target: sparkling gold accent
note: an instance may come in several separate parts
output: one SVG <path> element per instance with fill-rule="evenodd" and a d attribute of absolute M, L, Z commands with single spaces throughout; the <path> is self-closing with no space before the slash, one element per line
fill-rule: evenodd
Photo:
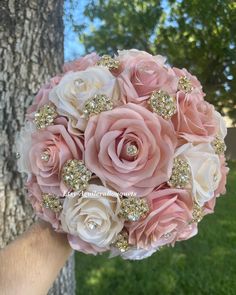
<path fill-rule="evenodd" d="M 125 198 L 121 200 L 120 216 L 124 218 L 125 220 L 130 221 L 137 221 L 141 218 L 145 217 L 149 210 L 148 204 L 146 200 L 147 199 L 134 197 L 128 197 L 130 198 Z"/>
<path fill-rule="evenodd" d="M 91 179 L 92 173 L 92 172 L 88 170 L 83 162 L 83 161 L 78 160 L 74 159 L 72 160 L 68 160 L 64 165 L 62 169 L 62 178 L 64 183 L 70 188 L 75 191 L 82 191 L 86 189 L 88 185 L 89 180 Z"/>
<path fill-rule="evenodd" d="M 62 209 L 62 205 L 59 198 L 56 195 L 47 193 L 43 193 L 42 196 L 42 205 L 46 208 L 51 210 L 55 213 L 57 213 L 61 211 Z"/>
<path fill-rule="evenodd" d="M 193 88 L 193 87 L 190 80 L 185 76 L 183 76 L 179 78 L 178 86 L 178 90 L 180 90 L 186 93 L 188 93 L 192 92 Z"/>
<path fill-rule="evenodd" d="M 193 218 L 190 223 L 196 223 L 200 222 L 203 218 L 204 209 L 196 203 L 194 203 L 193 210 L 192 214 Z"/>
<path fill-rule="evenodd" d="M 180 188 L 184 188 L 190 182 L 191 178 L 191 174 L 190 167 L 187 161 L 184 159 L 178 157 L 174 159 L 174 160 L 171 177 L 168 183 L 171 187 Z"/>
<path fill-rule="evenodd" d="M 46 151 L 42 153 L 41 156 L 41 160 L 47 162 L 48 162 L 50 158 L 50 154 Z"/>
<path fill-rule="evenodd" d="M 151 96 L 148 102 L 150 105 L 153 111 L 154 112 L 166 119 L 168 119 L 172 117 L 176 112 L 177 108 L 176 107 L 176 103 L 175 98 L 171 97 L 167 92 L 160 90 L 158 91 L 154 91 Z"/>
<path fill-rule="evenodd" d="M 226 150 L 226 146 L 224 141 L 221 137 L 217 135 L 213 141 L 212 142 L 212 146 L 216 154 L 224 154 L 225 150 Z"/>
<path fill-rule="evenodd" d="M 34 123 L 36 124 L 36 128 L 38 129 L 42 129 L 45 128 L 50 125 L 53 125 L 54 120 L 57 116 L 57 114 L 55 106 L 51 104 L 46 104 L 40 108 L 39 109 L 35 114 L 34 119 Z"/>
<path fill-rule="evenodd" d="M 112 109 L 113 107 L 113 103 L 109 97 L 104 94 L 98 94 L 93 97 L 87 100 L 84 107 L 83 112 L 84 117 L 88 118 L 89 116 L 98 114 L 104 111 L 107 111 Z"/>
<path fill-rule="evenodd" d="M 127 154 L 130 156 L 136 156 L 138 153 L 138 147 L 137 149 L 136 145 L 130 145 L 128 146 L 127 147 Z"/>
<path fill-rule="evenodd" d="M 130 246 L 129 247 L 128 237 L 128 233 L 125 231 L 120 232 L 117 236 L 116 240 L 113 244 L 113 246 L 119 249 L 121 251 L 119 252 L 124 252 L 128 250 Z"/>
<path fill-rule="evenodd" d="M 117 60 L 108 55 L 103 55 L 99 61 L 98 60 L 97 65 L 101 66 L 105 66 L 106 67 L 110 70 L 117 69 L 119 68 L 120 62 Z"/>

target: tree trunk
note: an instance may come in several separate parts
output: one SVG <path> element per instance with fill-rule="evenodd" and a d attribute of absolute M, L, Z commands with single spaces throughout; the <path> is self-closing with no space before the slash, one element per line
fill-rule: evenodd
<path fill-rule="evenodd" d="M 25 200 L 25 193 L 23 187 L 23 179 L 16 169 L 16 154 L 14 142 L 16 132 L 19 131 L 24 121 L 24 115 L 27 107 L 31 102 L 34 96 L 42 83 L 45 83 L 48 78 L 59 72 L 63 61 L 63 0 L 1 0 L 0 11 L 0 92 L 1 99 L 0 102 L 0 248 L 3 247 L 24 231 L 34 220 L 33 213 L 31 207 Z M 73 257 L 71 257 L 53 286 L 49 293 L 58 295 L 63 294 L 74 295 L 74 264 Z"/>

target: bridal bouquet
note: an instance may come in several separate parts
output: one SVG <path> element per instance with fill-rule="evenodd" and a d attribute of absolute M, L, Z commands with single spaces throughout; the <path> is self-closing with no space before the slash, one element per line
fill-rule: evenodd
<path fill-rule="evenodd" d="M 56 231 L 67 233 L 69 242 L 72 248 L 85 253 L 94 254 L 110 251 L 111 256 L 121 255 L 125 259 L 141 259 L 149 256 L 162 247 L 168 245 L 174 246 L 176 242 L 189 239 L 197 234 L 198 224 L 205 215 L 213 212 L 217 197 L 225 192 L 226 177 L 228 170 L 224 156 L 225 146 L 226 127 L 222 117 L 211 104 L 204 100 L 205 95 L 198 79 L 186 70 L 171 67 L 165 63 L 165 58 L 159 55 L 153 56 L 145 52 L 136 50 L 123 50 L 113 58 L 107 55 L 101 57 L 94 53 L 64 65 L 63 73 L 53 78 L 39 90 L 32 105 L 28 108 L 25 125 L 19 134 L 18 145 L 20 157 L 19 162 L 19 170 L 28 174 L 26 185 L 29 200 L 38 216 L 51 223 Z"/>

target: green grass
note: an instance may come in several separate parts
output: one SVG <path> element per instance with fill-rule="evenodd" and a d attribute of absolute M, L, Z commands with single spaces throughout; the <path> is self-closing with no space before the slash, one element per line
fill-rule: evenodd
<path fill-rule="evenodd" d="M 124 261 L 119 258 L 107 259 L 106 255 L 95 256 L 86 255 L 79 253 L 76 254 L 76 265 L 77 295 L 151 295 L 155 294 L 168 295 L 172 294 L 181 295 L 236 295 L 236 202 L 235 198 L 236 194 L 236 162 L 231 162 L 226 195 L 218 199 L 214 214 L 206 216 L 203 221 L 199 224 L 199 234 L 190 240 L 176 244 L 176 248 L 164 248 L 150 257 L 142 261 Z"/>

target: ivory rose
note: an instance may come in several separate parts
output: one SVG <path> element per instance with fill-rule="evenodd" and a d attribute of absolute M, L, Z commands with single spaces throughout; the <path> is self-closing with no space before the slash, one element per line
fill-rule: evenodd
<path fill-rule="evenodd" d="M 90 118 L 85 133 L 85 162 L 87 167 L 99 177 L 104 184 L 106 183 L 120 192 L 126 192 L 135 193 L 139 196 L 143 196 L 149 193 L 160 184 L 168 180 L 170 176 L 172 168 L 174 151 L 176 146 L 176 135 L 174 130 L 170 121 L 167 121 L 146 109 L 138 105 L 130 103 Z M 137 152 L 134 156 L 127 153 L 130 146 L 135 148 Z"/>
<path fill-rule="evenodd" d="M 151 249 L 156 249 L 161 246 L 168 244 L 173 244 L 180 239 L 188 239 L 197 233 L 196 226 L 188 225 L 192 218 L 193 202 L 190 194 L 186 190 L 176 189 L 171 189 L 167 188 L 167 189 L 156 190 L 147 196 L 150 208 L 150 211 L 147 217 L 136 222 L 127 222 L 126 227 L 129 233 L 129 242 L 131 245 L 135 245 L 139 248 L 148 250 Z"/>
<path fill-rule="evenodd" d="M 116 256 L 120 256 L 124 259 L 127 260 L 139 260 L 144 259 L 149 257 L 159 249 L 150 248 L 149 250 L 143 249 L 138 249 L 135 247 L 131 247 L 126 251 L 122 253 L 117 249 L 113 247 L 111 250 L 110 258 L 112 258 Z"/>
<path fill-rule="evenodd" d="M 22 169 L 30 175 L 31 173 L 35 175 L 38 183 L 41 188 L 50 187 L 55 195 L 65 194 L 68 190 L 61 180 L 60 172 L 65 162 L 70 159 L 83 159 L 84 148 L 83 143 L 83 139 L 69 133 L 67 128 L 68 122 L 64 117 L 58 117 L 55 121 L 55 125 L 49 126 L 43 130 L 33 130 L 27 125 L 24 131 L 26 135 L 24 139 L 24 144 L 21 144 L 21 155 L 20 162 L 25 163 Z M 48 156 L 48 160 L 41 159 L 45 152 Z M 29 126 L 33 126 L 31 122 Z"/>
<path fill-rule="evenodd" d="M 107 68 L 103 67 L 90 67 L 85 70 L 77 72 L 70 72 L 66 73 L 59 83 L 50 93 L 49 97 L 50 101 L 56 105 L 58 113 L 72 118 L 77 121 L 76 127 L 81 130 L 84 130 L 86 126 L 87 120 L 82 117 L 83 113 L 83 109 L 85 104 L 87 100 L 97 94 L 104 94 L 108 96 L 115 104 L 119 97 L 119 90 L 118 86 L 116 82 L 116 78 L 111 74 Z"/>
<path fill-rule="evenodd" d="M 221 166 L 219 158 L 215 153 L 210 143 L 202 143 L 195 145 L 187 143 L 177 149 L 175 155 L 177 157 L 181 157 L 187 160 L 191 170 L 191 174 L 192 182 L 191 186 L 192 194 L 199 205 L 203 206 L 205 202 L 211 200 L 214 196 L 214 192 L 218 187 L 222 177 L 221 172 Z"/>
<path fill-rule="evenodd" d="M 121 52 L 118 56 L 118 60 L 124 63 L 125 67 L 122 73 L 118 76 L 118 80 L 121 88 L 121 96 L 124 103 L 131 102 L 139 104 L 141 103 L 145 105 L 146 101 L 155 90 L 162 90 L 174 96 L 177 90 L 178 80 L 172 69 L 170 67 L 164 66 L 163 62 L 163 58 L 153 56 L 144 52 L 140 51 L 126 51 L 128 52 L 121 55 Z"/>
<path fill-rule="evenodd" d="M 89 67 L 96 65 L 97 61 L 99 60 L 99 56 L 95 53 L 91 53 L 83 57 L 81 57 L 78 59 L 71 61 L 65 63 L 63 67 L 63 72 L 65 73 L 69 71 L 81 71 L 85 70 Z"/>
<path fill-rule="evenodd" d="M 199 99 L 194 96 L 190 95 L 186 96 L 182 91 L 177 94 L 177 112 L 172 118 L 172 122 L 176 131 L 180 137 L 188 141 L 193 142 L 212 141 L 217 132 L 216 121 L 214 106 L 210 104 L 202 99 Z"/>
<path fill-rule="evenodd" d="M 110 245 L 114 240 L 123 227 L 123 221 L 119 218 L 120 204 L 119 194 L 102 186 L 91 184 L 83 194 L 82 196 L 67 197 L 64 203 L 61 217 L 62 229 L 71 235 L 77 237 L 84 242 L 84 249 L 79 245 L 84 252 L 86 252 L 86 242 L 93 246 L 103 249 L 103 248 L 108 249 Z"/>

